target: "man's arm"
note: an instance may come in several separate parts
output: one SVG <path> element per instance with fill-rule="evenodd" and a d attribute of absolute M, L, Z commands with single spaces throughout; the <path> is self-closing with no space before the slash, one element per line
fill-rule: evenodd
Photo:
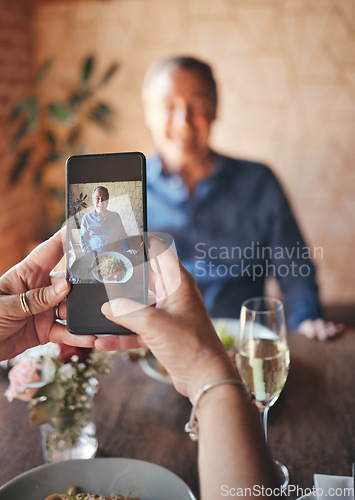
<path fill-rule="evenodd" d="M 129 246 L 127 240 L 127 234 L 122 222 L 120 215 L 117 212 L 116 216 L 117 215 L 115 222 L 116 225 L 115 232 L 117 235 L 117 240 L 120 244 L 121 247 L 124 252 L 128 252 L 129 250 Z"/>
<path fill-rule="evenodd" d="M 308 337 L 323 340 L 342 332 L 345 326 L 322 320 L 323 314 L 318 295 L 318 287 L 316 281 L 316 270 L 313 260 L 323 255 L 314 248 L 306 245 L 287 199 L 281 187 L 275 178 L 270 181 L 269 187 L 270 191 L 269 195 L 273 201 L 273 209 L 272 225 L 270 233 L 271 245 L 273 250 L 272 261 L 276 271 L 275 275 L 280 285 L 284 299 L 289 331 L 297 331 L 304 334 Z"/>
<path fill-rule="evenodd" d="M 88 252 L 91 251 L 91 248 L 88 241 L 89 241 L 89 236 L 87 224 L 87 218 L 85 213 L 82 219 L 80 233 L 80 243 L 81 247 L 84 252 Z"/>

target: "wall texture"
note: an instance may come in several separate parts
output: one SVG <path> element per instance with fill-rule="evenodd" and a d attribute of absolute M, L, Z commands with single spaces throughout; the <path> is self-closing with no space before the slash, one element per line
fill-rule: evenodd
<path fill-rule="evenodd" d="M 11 185 L 9 181 L 15 158 L 15 151 L 10 145 L 10 140 L 20 123 L 17 119 L 12 125 L 8 122 L 13 104 L 21 97 L 32 94 L 33 90 L 34 68 L 34 40 L 32 28 L 33 12 L 31 8 L 21 0 L 0 0 L 0 146 L 0 196 L 1 200 L 0 221 L 0 274 L 22 258 L 28 246 L 29 241 L 43 236 L 42 228 L 46 221 L 42 203 L 38 191 L 33 185 L 31 171 L 27 171 L 19 183 Z M 31 134 L 29 141 L 36 141 L 35 135 Z"/>
<path fill-rule="evenodd" d="M 144 125 L 140 97 L 140 89 L 145 68 L 157 57 L 178 53 L 187 53 L 205 58 L 214 66 L 220 89 L 220 109 L 213 133 L 212 145 L 221 152 L 264 161 L 276 172 L 290 199 L 309 246 L 324 248 L 323 258 L 316 260 L 324 303 L 355 303 L 353 252 L 355 241 L 355 170 L 353 166 L 355 151 L 355 5 L 353 0 L 119 0 L 109 2 L 70 3 L 48 2 L 34 8 L 35 57 L 37 65 L 47 57 L 55 56 L 56 72 L 62 76 L 52 83 L 49 92 L 58 92 L 58 81 L 67 82 L 77 77 L 80 62 L 87 54 L 97 54 L 99 71 L 115 59 L 121 63 L 120 72 L 107 88 L 105 98 L 109 98 L 118 112 L 118 126 L 113 134 L 89 133 L 90 152 L 107 152 L 139 150 L 149 154 L 154 148 Z M 52 176 L 63 180 L 63 165 Z"/>

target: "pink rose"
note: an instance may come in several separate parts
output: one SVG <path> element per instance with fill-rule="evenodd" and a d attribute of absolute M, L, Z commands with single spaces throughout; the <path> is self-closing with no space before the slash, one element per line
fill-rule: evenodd
<path fill-rule="evenodd" d="M 10 383 L 8 388 L 5 393 L 6 398 L 11 402 L 15 398 L 26 401 L 30 401 L 39 388 L 38 387 L 32 388 L 27 388 L 22 392 L 17 392 L 17 389 L 32 383 L 41 381 L 41 378 L 37 371 L 39 369 L 43 366 L 28 359 L 23 359 L 14 366 L 9 372 L 8 376 Z"/>

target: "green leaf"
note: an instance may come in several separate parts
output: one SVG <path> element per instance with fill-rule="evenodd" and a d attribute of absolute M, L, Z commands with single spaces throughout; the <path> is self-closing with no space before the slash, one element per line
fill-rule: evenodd
<path fill-rule="evenodd" d="M 44 133 L 47 140 L 50 145 L 55 146 L 56 142 L 56 138 L 54 134 L 51 130 L 46 130 Z"/>
<path fill-rule="evenodd" d="M 27 126 L 27 131 L 33 128 L 37 125 L 38 121 L 38 103 L 37 99 L 33 97 L 28 97 L 30 98 L 25 98 L 20 101 L 15 105 L 9 118 L 9 122 L 13 122 L 22 114 L 24 114 L 26 118 L 25 119 Z"/>
<path fill-rule="evenodd" d="M 59 151 L 54 150 L 52 151 L 51 151 L 47 157 L 47 161 L 51 163 L 53 163 L 59 160 L 63 155 L 63 153 Z"/>
<path fill-rule="evenodd" d="M 29 160 L 32 150 L 31 148 L 27 148 L 21 153 L 14 166 L 11 173 L 10 179 L 10 183 L 12 184 L 16 183 L 16 182 L 22 173 L 26 166 Z"/>
<path fill-rule="evenodd" d="M 50 194 L 55 198 L 60 201 L 63 201 L 65 198 L 65 193 L 55 188 L 54 188 L 50 190 Z"/>
<path fill-rule="evenodd" d="M 69 123 L 70 122 L 71 122 L 73 117 L 73 113 L 72 109 L 70 105 L 66 103 L 53 103 L 55 104 L 50 104 L 48 107 L 50 115 L 54 118 L 60 121 Z"/>
<path fill-rule="evenodd" d="M 67 144 L 70 146 L 76 143 L 78 139 L 80 136 L 81 131 L 81 127 L 74 127 L 70 132 L 67 139 Z"/>
<path fill-rule="evenodd" d="M 24 99 L 23 99 L 14 105 L 11 114 L 9 118 L 9 123 L 13 122 L 20 116 L 24 109 L 24 103 L 27 99 L 31 99 L 30 98 L 26 98 Z"/>
<path fill-rule="evenodd" d="M 46 397 L 54 402 L 59 401 L 61 401 L 65 396 L 65 389 L 61 383 L 57 381 L 54 381 L 40 388 L 36 393 L 36 398 L 45 396 Z"/>
<path fill-rule="evenodd" d="M 35 174 L 34 179 L 34 184 L 38 186 L 40 186 L 42 182 L 42 173 L 41 171 L 37 171 Z"/>
<path fill-rule="evenodd" d="M 81 90 L 79 91 L 74 93 L 70 96 L 69 100 L 70 104 L 74 106 L 80 104 L 85 100 L 91 95 L 91 92 L 88 90 Z"/>
<path fill-rule="evenodd" d="M 16 132 L 15 133 L 11 143 L 12 148 L 15 149 L 18 145 L 23 137 L 25 136 L 29 129 L 28 121 L 23 121 L 18 127 Z"/>
<path fill-rule="evenodd" d="M 105 116 L 114 115 L 115 113 L 115 111 L 106 104 L 104 103 L 100 103 L 94 108 L 100 115 Z"/>
<path fill-rule="evenodd" d="M 44 62 L 40 67 L 37 74 L 35 83 L 38 85 L 42 84 L 46 77 L 51 66 L 53 62 L 53 59 L 49 59 L 45 61 Z"/>
<path fill-rule="evenodd" d="M 94 58 L 93 56 L 89 56 L 84 62 L 82 74 L 82 81 L 83 83 L 87 83 L 92 73 L 94 64 Z"/>
<path fill-rule="evenodd" d="M 115 115 L 115 111 L 113 110 L 107 105 L 103 103 L 99 103 L 92 109 L 89 118 L 96 122 L 100 127 L 107 131 L 112 129 L 112 124 L 110 118 Z"/>
<path fill-rule="evenodd" d="M 121 66 L 117 63 L 113 63 L 106 72 L 102 78 L 99 84 L 99 86 L 102 86 L 106 84 L 112 77 L 119 68 Z"/>

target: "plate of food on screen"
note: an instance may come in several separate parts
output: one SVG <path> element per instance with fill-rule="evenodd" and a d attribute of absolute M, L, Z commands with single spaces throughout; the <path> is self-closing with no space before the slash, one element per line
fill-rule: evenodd
<path fill-rule="evenodd" d="M 96 256 L 91 266 L 93 275 L 98 282 L 105 283 L 125 283 L 133 276 L 133 266 L 130 260 L 122 254 L 118 252 L 103 252 Z"/>

